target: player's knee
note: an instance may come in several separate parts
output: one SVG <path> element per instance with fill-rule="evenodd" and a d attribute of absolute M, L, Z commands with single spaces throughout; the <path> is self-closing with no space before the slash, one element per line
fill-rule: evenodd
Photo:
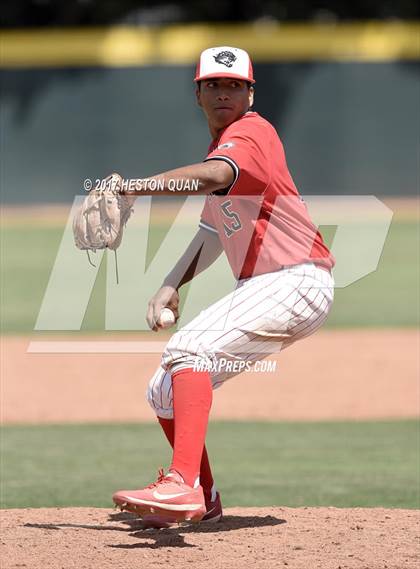
<path fill-rule="evenodd" d="M 157 416 L 162 418 L 173 419 L 173 402 L 170 388 L 169 390 L 171 379 L 169 374 L 161 373 L 158 372 L 150 381 L 146 393 L 146 397 L 149 404 Z"/>
<path fill-rule="evenodd" d="M 157 410 L 155 408 L 154 400 L 152 392 L 151 382 L 149 382 L 148 387 L 146 391 L 146 398 L 150 406 L 151 406 L 153 410 Z"/>
<path fill-rule="evenodd" d="M 149 403 L 149 404 L 156 415 L 158 417 L 168 419 L 173 419 L 173 410 L 172 406 L 170 407 L 163 407 L 157 404 L 150 389 L 148 389 L 147 392 L 147 399 Z"/>

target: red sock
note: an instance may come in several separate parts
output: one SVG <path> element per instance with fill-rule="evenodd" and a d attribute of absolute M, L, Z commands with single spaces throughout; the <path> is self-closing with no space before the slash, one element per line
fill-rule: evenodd
<path fill-rule="evenodd" d="M 201 460 L 200 471 L 200 483 L 203 488 L 204 494 L 208 500 L 210 499 L 214 481 L 211 470 L 208 454 L 205 446 L 204 446 Z M 173 449 L 174 443 L 174 420 L 158 417 L 158 420 L 165 434 L 167 439 Z"/>
<path fill-rule="evenodd" d="M 200 473 L 200 467 L 203 453 L 208 421 L 212 400 L 212 386 L 209 372 L 197 372 L 190 369 L 183 369 L 172 373 L 174 416 L 174 449 L 172 463 L 170 469 L 179 472 L 187 485 L 193 486 Z"/>

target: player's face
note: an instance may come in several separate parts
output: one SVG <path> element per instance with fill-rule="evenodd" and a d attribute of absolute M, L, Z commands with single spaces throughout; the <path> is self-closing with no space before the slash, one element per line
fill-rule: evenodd
<path fill-rule="evenodd" d="M 216 78 L 201 81 L 200 89 L 196 90 L 197 102 L 202 108 L 208 120 L 211 130 L 217 131 L 224 128 L 236 120 L 252 106 L 253 102 L 253 88 L 248 86 L 247 81 L 228 78 Z"/>

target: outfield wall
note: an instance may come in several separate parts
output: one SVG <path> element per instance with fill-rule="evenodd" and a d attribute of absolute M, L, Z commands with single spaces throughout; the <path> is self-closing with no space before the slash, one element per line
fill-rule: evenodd
<path fill-rule="evenodd" d="M 126 177 L 144 177 L 166 169 L 201 160 L 205 156 L 209 138 L 206 122 L 196 105 L 192 80 L 196 53 L 202 47 L 229 39 L 249 49 L 255 60 L 256 92 L 255 110 L 273 122 L 284 142 L 291 171 L 302 194 L 346 194 L 413 195 L 418 191 L 418 164 L 416 155 L 419 141 L 420 104 L 419 59 L 411 29 L 382 36 L 356 28 L 334 27 L 316 36 L 312 28 L 286 26 L 265 37 L 243 31 L 235 36 L 219 27 L 208 39 L 203 30 L 195 36 L 180 38 L 172 52 L 165 48 L 166 35 L 147 43 L 147 34 L 135 30 L 122 41 L 103 38 L 103 43 L 90 31 L 81 38 L 75 32 L 44 35 L 5 33 L 1 75 L 1 174 L 2 198 L 5 203 L 68 202 L 80 191 L 84 179 L 101 177 L 116 169 Z M 158 58 L 152 47 L 158 45 L 160 49 Z"/>

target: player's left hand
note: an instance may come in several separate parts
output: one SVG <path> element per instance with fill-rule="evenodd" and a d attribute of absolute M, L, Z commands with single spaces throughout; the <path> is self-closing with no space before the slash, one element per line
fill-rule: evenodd
<path fill-rule="evenodd" d="M 161 311 L 165 306 L 171 309 L 177 321 L 179 317 L 179 313 L 178 309 L 179 305 L 179 296 L 178 292 L 174 287 L 167 285 L 161 287 L 155 295 L 149 301 L 146 319 L 149 326 L 153 331 L 157 332 L 160 328 L 158 322 L 160 317 Z"/>
<path fill-rule="evenodd" d="M 114 173 L 103 180 L 103 186 L 99 189 L 92 189 L 82 202 L 73 219 L 73 233 L 76 246 L 80 249 L 90 251 L 107 248 L 115 250 L 120 246 L 124 228 L 132 212 L 131 202 L 120 192 L 122 177 Z"/>

